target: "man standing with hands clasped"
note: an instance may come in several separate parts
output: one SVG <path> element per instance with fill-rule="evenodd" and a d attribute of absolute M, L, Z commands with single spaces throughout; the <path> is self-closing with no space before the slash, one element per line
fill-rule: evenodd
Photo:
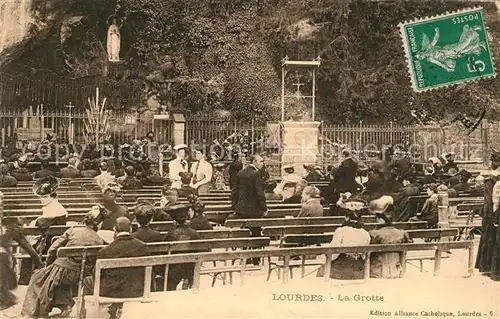
<path fill-rule="evenodd" d="M 254 155 L 249 158 L 250 164 L 238 173 L 236 178 L 236 182 L 231 192 L 231 201 L 234 214 L 227 218 L 239 219 L 260 218 L 267 216 L 267 210 L 266 199 L 264 191 L 264 183 L 261 176 L 260 170 L 264 164 L 263 158 L 259 155 Z M 261 227 L 251 227 L 250 229 L 252 237 L 261 237 Z M 259 258 L 253 258 L 253 265 L 258 265 L 260 260 Z M 249 259 L 246 263 L 250 263 Z"/>

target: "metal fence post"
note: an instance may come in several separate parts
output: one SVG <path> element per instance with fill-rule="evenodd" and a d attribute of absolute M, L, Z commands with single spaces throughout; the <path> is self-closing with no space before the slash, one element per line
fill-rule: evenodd
<path fill-rule="evenodd" d="M 4 195 L 0 190 L 0 236 L 4 235 L 3 234 L 3 225 L 4 207 Z"/>
<path fill-rule="evenodd" d="M 255 139 L 254 132 L 254 120 L 252 117 L 251 124 L 251 138 L 250 142 L 252 147 L 252 154 L 254 154 L 255 145 L 254 140 Z"/>

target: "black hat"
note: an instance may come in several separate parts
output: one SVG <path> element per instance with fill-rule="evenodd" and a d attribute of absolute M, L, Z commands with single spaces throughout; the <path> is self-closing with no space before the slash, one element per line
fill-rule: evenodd
<path fill-rule="evenodd" d="M 58 188 L 59 184 L 59 183 L 58 179 L 53 176 L 49 176 L 47 177 L 46 177 L 36 181 L 33 186 L 33 193 L 36 195 L 41 196 L 45 196 L 50 195 L 56 192 Z"/>
<path fill-rule="evenodd" d="M 460 170 L 459 173 L 460 176 L 465 179 L 469 179 L 472 178 L 472 174 L 469 172 L 465 170 Z"/>
<path fill-rule="evenodd" d="M 182 222 L 186 221 L 188 217 L 189 207 L 183 204 L 177 204 L 166 207 L 165 212 L 169 214 L 172 218 L 173 219 L 178 222 Z"/>

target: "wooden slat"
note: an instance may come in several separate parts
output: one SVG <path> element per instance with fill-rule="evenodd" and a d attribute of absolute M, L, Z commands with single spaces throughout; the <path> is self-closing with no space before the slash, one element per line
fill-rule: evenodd
<path fill-rule="evenodd" d="M 283 226 L 269 227 L 263 227 L 263 235 L 268 236 L 282 236 L 288 234 L 298 234 L 317 233 L 321 233 L 334 232 L 338 228 L 342 226 L 341 224 L 332 224 L 328 225 L 310 225 L 306 226 L 300 225 Z M 425 222 L 410 222 L 406 223 L 393 223 L 394 227 L 401 229 L 420 229 L 424 228 L 428 224 Z M 376 223 L 365 223 L 363 229 L 369 230 L 376 229 L 379 225 Z"/>
<path fill-rule="evenodd" d="M 167 242 L 146 243 L 150 251 L 150 252 L 155 254 L 160 253 L 166 253 L 164 254 L 180 251 L 192 251 L 212 249 L 247 248 L 256 248 L 268 246 L 270 242 L 270 238 L 266 237 L 261 237 L 257 238 L 253 237 L 248 237 L 246 238 L 235 238 L 217 239 L 195 240 L 189 241 Z M 104 245 L 94 246 L 82 246 L 62 247 L 58 249 L 57 256 L 60 257 L 81 257 L 85 251 L 87 257 L 96 256 L 99 251 L 106 246 Z"/>
<path fill-rule="evenodd" d="M 345 218 L 342 216 L 335 216 L 331 217 L 318 217 L 296 218 L 271 218 L 249 219 L 232 219 L 226 220 L 224 225 L 227 227 L 267 227 L 278 226 L 301 225 L 315 225 L 336 224 L 340 224 L 344 222 Z M 376 218 L 373 214 L 373 216 L 363 216 L 363 222 L 376 222 Z"/>

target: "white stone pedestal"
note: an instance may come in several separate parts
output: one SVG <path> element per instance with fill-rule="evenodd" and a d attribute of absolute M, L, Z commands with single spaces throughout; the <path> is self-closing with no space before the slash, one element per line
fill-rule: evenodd
<path fill-rule="evenodd" d="M 319 155 L 318 142 L 319 128 L 320 122 L 294 122 L 288 121 L 283 123 L 283 142 L 282 165 L 292 164 L 295 168 L 295 172 L 301 175 L 305 176 L 305 170 L 303 167 L 304 164 L 312 164 L 316 163 L 317 158 Z"/>

